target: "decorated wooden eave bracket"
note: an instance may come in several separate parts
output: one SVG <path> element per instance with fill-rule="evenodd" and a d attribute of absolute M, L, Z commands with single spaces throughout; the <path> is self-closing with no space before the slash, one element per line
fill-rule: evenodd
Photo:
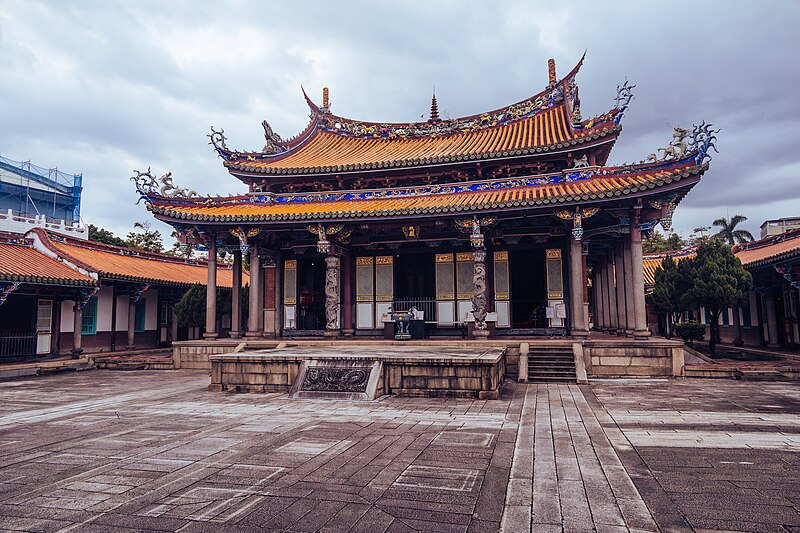
<path fill-rule="evenodd" d="M 10 294 L 15 291 L 21 286 L 21 282 L 2 281 L 0 284 L 0 305 L 3 305 Z"/>
<path fill-rule="evenodd" d="M 463 218 L 454 220 L 455 225 L 463 232 L 468 232 L 470 235 L 470 244 L 475 249 L 482 249 L 485 244 L 485 237 L 480 228 L 486 228 L 493 225 L 497 222 L 497 217 L 480 217 L 474 216 L 471 218 Z"/>
<path fill-rule="evenodd" d="M 250 252 L 250 246 L 254 238 L 260 234 L 261 230 L 262 229 L 254 227 L 244 228 L 240 226 L 229 231 L 231 235 L 239 239 L 239 249 L 242 254 L 245 255 Z"/>
<path fill-rule="evenodd" d="M 592 217 L 599 212 L 599 208 L 584 208 L 576 207 L 573 211 L 567 210 L 560 210 L 555 212 L 554 215 L 558 218 L 565 221 L 571 220 L 573 222 L 571 230 L 571 234 L 575 240 L 580 240 L 584 234 L 584 230 L 582 224 L 583 219 Z"/>
<path fill-rule="evenodd" d="M 790 262 L 788 263 L 776 264 L 774 267 L 775 271 L 785 279 L 794 289 L 800 289 L 800 269 L 796 268 L 797 264 Z"/>
<path fill-rule="evenodd" d="M 332 252 L 332 246 L 330 241 L 328 238 L 329 235 L 336 235 L 344 229 L 344 224 L 338 224 L 324 225 L 320 223 L 318 224 L 311 224 L 306 226 L 307 231 L 318 236 L 317 249 L 318 253 L 327 254 Z M 347 236 L 349 239 L 349 234 Z"/>
<path fill-rule="evenodd" d="M 154 196 L 166 198 L 192 198 L 199 197 L 196 191 L 183 188 L 174 185 L 171 172 L 168 172 L 161 177 L 157 179 L 153 176 L 149 166 L 146 172 L 140 172 L 134 169 L 135 176 L 130 178 L 135 184 L 136 189 L 140 196 L 137 204 L 142 200 L 151 205 Z"/>
<path fill-rule="evenodd" d="M 649 201 L 649 204 L 653 209 L 660 210 L 660 215 L 659 222 L 664 230 L 668 232 L 672 231 L 672 220 L 677 204 L 677 194 L 673 193 L 662 199 Z"/>
<path fill-rule="evenodd" d="M 80 309 L 83 310 L 93 296 L 96 295 L 99 290 L 99 287 L 90 287 L 88 288 L 82 288 L 78 290 L 75 301 L 75 306 Z"/>
<path fill-rule="evenodd" d="M 150 285 L 146 284 L 135 284 L 130 287 L 129 296 L 131 302 L 135 303 L 139 301 L 143 293 L 149 289 Z"/>

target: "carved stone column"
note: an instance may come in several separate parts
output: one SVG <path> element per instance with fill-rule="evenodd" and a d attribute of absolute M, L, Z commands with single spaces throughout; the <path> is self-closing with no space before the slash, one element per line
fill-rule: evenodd
<path fill-rule="evenodd" d="M 248 324 L 246 337 L 259 337 L 261 333 L 259 326 L 259 316 L 261 313 L 261 303 L 259 299 L 260 295 L 261 271 L 259 252 L 257 243 L 253 243 L 250 247 L 250 272 L 249 295 Z"/>
<path fill-rule="evenodd" d="M 643 340 L 650 336 L 647 326 L 643 273 L 643 255 L 641 234 L 638 224 L 639 221 L 638 216 L 634 216 L 631 225 L 631 250 L 633 307 L 635 328 L 633 333 L 634 339 Z"/>
<path fill-rule="evenodd" d="M 242 335 L 241 321 L 242 313 L 241 306 L 242 284 L 242 254 L 241 250 L 233 250 L 233 257 L 231 301 L 231 323 L 230 338 L 240 338 Z"/>
<path fill-rule="evenodd" d="M 587 337 L 589 333 L 584 320 L 583 306 L 584 292 L 584 287 L 586 283 L 586 277 L 583 265 L 581 239 L 583 232 L 578 221 L 573 229 L 570 241 L 570 283 L 571 321 L 571 335 L 574 337 Z"/>
<path fill-rule="evenodd" d="M 339 292 L 340 260 L 336 255 L 329 254 L 325 259 L 326 265 L 325 290 L 325 306 L 326 328 L 324 335 L 327 337 L 338 337 L 340 333 L 339 320 L 339 307 L 340 301 Z"/>
<path fill-rule="evenodd" d="M 474 320 L 474 325 L 473 336 L 487 338 L 490 333 L 486 321 L 487 313 L 488 315 L 487 307 L 486 264 L 485 265 L 486 251 L 484 248 L 476 248 L 473 253 L 473 277 L 474 293 L 472 299 L 472 312 Z"/>
<path fill-rule="evenodd" d="M 218 337 L 218 333 L 216 330 L 216 302 L 217 280 L 217 254 L 216 237 L 212 235 L 208 249 L 208 268 L 206 314 L 206 319 L 205 330 L 203 337 L 209 339 L 214 339 Z"/>
<path fill-rule="evenodd" d="M 625 291 L 625 271 L 623 245 L 621 241 L 615 244 L 615 272 L 616 294 L 618 322 L 616 334 L 624 337 L 627 324 L 627 317 Z"/>

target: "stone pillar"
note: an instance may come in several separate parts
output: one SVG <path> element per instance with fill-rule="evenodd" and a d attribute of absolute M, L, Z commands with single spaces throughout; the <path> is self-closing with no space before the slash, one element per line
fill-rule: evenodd
<path fill-rule="evenodd" d="M 584 278 L 583 291 L 583 314 L 584 326 L 588 332 L 590 323 L 589 316 L 589 287 L 588 280 Z M 582 270 L 585 274 L 587 270 L 588 243 L 584 241 L 582 244 Z"/>
<path fill-rule="evenodd" d="M 486 252 L 484 248 L 476 248 L 473 253 L 474 260 L 473 265 L 473 277 L 474 293 L 472 299 L 472 313 L 475 321 L 474 325 L 473 336 L 480 338 L 487 338 L 490 333 L 486 321 L 486 317 L 488 313 L 487 308 L 486 273 L 486 263 L 485 265 Z"/>
<path fill-rule="evenodd" d="M 131 350 L 135 348 L 135 323 L 136 303 L 138 299 L 133 291 L 129 297 L 128 316 L 127 333 L 126 350 Z"/>
<path fill-rule="evenodd" d="M 602 266 L 600 283 L 601 281 L 601 298 L 603 311 L 602 318 L 602 331 L 607 332 L 609 329 L 610 319 L 609 310 L 608 287 L 608 264 L 607 259 L 604 254 L 601 258 Z"/>
<path fill-rule="evenodd" d="M 240 338 L 242 335 L 241 318 L 242 314 L 241 306 L 242 286 L 242 252 L 239 250 L 233 250 L 233 257 L 231 301 L 231 323 L 230 338 Z"/>
<path fill-rule="evenodd" d="M 624 276 L 625 294 L 626 325 L 625 330 L 626 335 L 631 336 L 635 329 L 634 310 L 632 305 L 633 297 L 633 268 L 631 250 L 630 236 L 626 235 L 623 239 Z"/>
<path fill-rule="evenodd" d="M 609 334 L 615 335 L 618 328 L 618 307 L 616 298 L 615 277 L 615 266 L 613 262 L 613 250 L 609 250 L 607 257 L 606 279 L 609 305 Z"/>
<path fill-rule="evenodd" d="M 778 329 L 776 307 L 775 297 L 771 294 L 767 294 L 765 298 L 765 302 L 768 334 L 769 338 L 767 346 L 771 348 L 779 348 L 780 346 L 778 339 Z"/>
<path fill-rule="evenodd" d="M 594 279 L 593 289 L 595 300 L 595 330 L 602 331 L 603 325 L 603 300 L 602 296 L 603 292 L 603 286 L 602 282 L 603 274 L 601 265 L 598 261 L 593 270 L 593 281 Z"/>
<path fill-rule="evenodd" d="M 743 343 L 740 318 L 741 308 L 738 306 L 732 308 L 733 322 L 735 337 L 733 341 L 733 346 L 741 346 L 745 343 Z"/>
<path fill-rule="evenodd" d="M 208 251 L 208 266 L 206 314 L 206 318 L 205 331 L 203 335 L 204 338 L 213 339 L 219 337 L 216 328 L 216 301 L 217 279 L 217 250 L 215 237 L 212 235 Z"/>
<path fill-rule="evenodd" d="M 170 308 L 170 341 L 172 342 L 177 341 L 178 331 L 178 321 L 175 315 L 174 310 L 176 302 L 172 301 L 174 302 L 170 302 L 171 307 Z"/>
<path fill-rule="evenodd" d="M 579 227 L 573 229 L 570 241 L 570 286 L 571 316 L 571 323 L 572 329 L 570 334 L 574 337 L 588 337 L 588 332 L 583 311 L 584 288 L 586 281 L 585 271 L 583 265 L 581 241 L 582 231 L 576 232 Z"/>
<path fill-rule="evenodd" d="M 630 236 L 631 242 L 632 284 L 632 306 L 634 314 L 634 322 L 635 328 L 633 333 L 634 339 L 643 340 L 651 335 L 647 327 L 643 273 L 643 255 L 641 233 L 638 227 L 638 216 L 635 216 L 631 223 L 631 232 Z"/>
<path fill-rule="evenodd" d="M 626 309 L 625 300 L 624 254 L 622 241 L 615 244 L 615 276 L 616 290 L 617 312 L 618 319 L 616 335 L 625 335 L 625 330 L 627 326 L 627 314 Z"/>
<path fill-rule="evenodd" d="M 353 312 L 353 296 L 354 292 L 353 281 L 352 255 L 349 253 L 342 258 L 342 264 L 341 268 L 342 274 L 343 306 L 342 315 L 343 319 L 342 329 L 345 337 L 350 337 L 354 336 Z"/>
<path fill-rule="evenodd" d="M 76 299 L 73 309 L 74 316 L 73 317 L 73 346 L 71 351 L 73 358 L 78 358 L 82 352 L 82 322 L 83 312 L 80 299 Z"/>
<path fill-rule="evenodd" d="M 324 334 L 327 337 L 338 337 L 340 334 L 339 317 L 340 297 L 339 293 L 340 265 L 340 258 L 330 253 L 325 259 L 326 266 L 325 289 L 325 306 L 326 328 Z"/>
<path fill-rule="evenodd" d="M 252 243 L 250 250 L 250 274 L 249 295 L 248 324 L 246 337 L 257 337 L 261 335 L 259 328 L 259 315 L 261 314 L 260 295 L 261 272 L 260 259 L 258 253 L 258 244 Z"/>

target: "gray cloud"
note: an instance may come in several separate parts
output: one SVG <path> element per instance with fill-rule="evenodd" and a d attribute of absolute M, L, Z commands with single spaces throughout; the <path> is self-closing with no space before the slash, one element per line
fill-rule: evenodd
<path fill-rule="evenodd" d="M 796 147 L 800 137 L 800 102 L 792 93 L 800 78 L 800 63 L 794 58 L 800 44 L 794 23 L 800 14 L 800 4 L 780 1 L 749 3 L 679 1 L 670 3 L 573 2 L 565 6 L 526 1 L 504 3 L 501 7 L 477 1 L 400 4 L 393 2 L 313 2 L 301 3 L 145 1 L 135 3 L 0 1 L 0 154 L 84 175 L 83 219 L 124 235 L 136 220 L 151 220 L 127 181 L 133 169 L 171 170 L 177 183 L 207 193 L 236 194 L 245 188 L 226 173 L 205 138 L 209 126 L 224 127 L 231 146 L 257 150 L 263 143 L 260 121 L 266 118 L 284 138 L 296 134 L 306 125 L 308 112 L 300 92 L 300 84 L 319 102 L 322 86 L 329 86 L 335 113 L 367 120 L 409 121 L 427 114 L 434 84 L 441 110 L 452 116 L 472 114 L 520 100 L 544 88 L 547 57 L 556 57 L 560 74 L 569 70 L 587 48 L 587 60 L 579 77 L 584 116 L 603 113 L 612 107 L 615 88 L 627 76 L 638 88 L 611 162 L 640 160 L 671 139 L 671 126 L 711 121 L 722 130 L 712 168 L 677 210 L 674 225 L 684 234 L 726 213 L 748 215 L 747 228 L 754 232 L 763 219 L 799 214 Z"/>

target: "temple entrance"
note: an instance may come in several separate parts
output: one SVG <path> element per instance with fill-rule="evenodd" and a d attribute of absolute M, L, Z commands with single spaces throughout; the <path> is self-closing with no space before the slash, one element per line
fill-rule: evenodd
<path fill-rule="evenodd" d="M 412 254 L 398 255 L 395 259 L 395 285 L 394 306 L 398 309 L 408 309 L 412 307 L 424 312 L 424 320 L 429 321 L 435 321 L 435 269 L 434 254 Z"/>
<path fill-rule="evenodd" d="M 326 267 L 324 258 L 297 259 L 297 307 L 296 330 L 325 330 L 325 299 L 324 284 Z"/>
<path fill-rule="evenodd" d="M 544 249 L 509 251 L 510 288 L 511 300 L 511 327 L 517 329 L 542 328 L 549 327 L 546 313 L 547 303 L 547 292 Z"/>

